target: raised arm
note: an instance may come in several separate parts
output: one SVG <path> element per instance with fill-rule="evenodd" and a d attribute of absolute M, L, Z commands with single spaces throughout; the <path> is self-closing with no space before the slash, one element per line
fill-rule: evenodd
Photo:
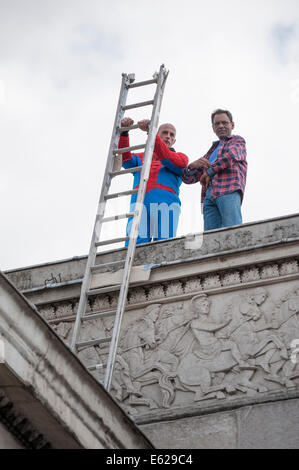
<path fill-rule="evenodd" d="M 228 325 L 231 321 L 231 317 L 228 317 L 224 322 L 216 324 L 217 323 L 205 321 L 201 321 L 197 319 L 192 321 L 191 324 L 191 329 L 194 330 L 204 331 L 211 332 L 215 332 L 223 328 Z"/>
<path fill-rule="evenodd" d="M 126 152 L 122 154 L 122 161 L 123 167 L 127 169 L 135 167 L 140 166 L 142 165 L 142 161 L 141 158 L 137 155 L 133 154 L 130 152 Z M 128 131 L 124 131 L 126 132 L 122 132 L 121 136 L 120 136 L 118 144 L 118 148 L 125 148 L 130 146 L 129 137 L 129 135 Z M 131 118 L 127 117 L 122 119 L 121 124 L 122 127 L 128 127 L 134 124 L 134 122 Z"/>
<path fill-rule="evenodd" d="M 168 147 L 157 133 L 155 142 L 154 151 L 157 157 L 161 162 L 164 166 L 176 174 L 181 176 L 183 170 L 188 164 L 188 158 L 185 154 L 171 150 Z M 149 119 L 145 119 L 138 122 L 138 127 L 143 131 L 148 132 L 149 128 Z"/>
<path fill-rule="evenodd" d="M 158 134 L 157 134 L 155 142 L 154 151 L 157 157 L 165 167 L 172 171 L 177 175 L 181 176 L 183 170 L 188 164 L 188 158 L 185 154 L 178 152 L 171 151 L 167 146 L 162 140 Z"/>

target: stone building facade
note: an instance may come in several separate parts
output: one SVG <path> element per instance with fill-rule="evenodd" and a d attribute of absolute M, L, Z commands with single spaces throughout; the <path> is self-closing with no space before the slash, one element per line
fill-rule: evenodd
<path fill-rule="evenodd" d="M 111 393 L 117 402 L 156 446 L 162 448 L 299 448 L 299 353 L 299 233 L 299 214 L 295 215 L 158 242 L 137 247 L 134 265 L 137 272 L 129 291 Z M 86 257 L 77 258 L 11 271 L 7 275 L 66 344 L 70 344 Z M 109 314 L 117 306 L 117 291 L 107 289 L 106 294 L 91 296 L 87 314 L 91 319 L 85 321 L 80 340 L 111 336 L 113 317 Z M 87 367 L 106 360 L 108 349 L 104 344 L 86 348 L 79 353 L 79 358 Z M 95 281 L 94 287 L 116 283 L 120 274 L 121 264 L 112 272 L 104 269 Z M 124 256 L 124 249 L 99 254 L 97 264 L 121 260 Z M 92 373 L 99 382 L 104 378 L 98 370 Z M 95 315 L 100 312 L 107 312 L 100 318 Z"/>
<path fill-rule="evenodd" d="M 152 444 L 107 392 L 94 378 L 40 315 L 37 311 L 4 275 L 0 272 L 0 449 L 126 449 L 137 449 L 152 448 Z"/>

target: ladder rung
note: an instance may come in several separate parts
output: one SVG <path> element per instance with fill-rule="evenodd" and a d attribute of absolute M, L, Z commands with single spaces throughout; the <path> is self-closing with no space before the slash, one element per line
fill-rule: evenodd
<path fill-rule="evenodd" d="M 85 315 L 82 317 L 82 321 L 88 320 L 92 320 L 100 318 L 110 317 L 111 316 L 115 316 L 116 312 L 116 310 L 111 310 L 109 311 L 101 312 L 90 314 Z"/>
<path fill-rule="evenodd" d="M 148 85 L 152 84 L 157 83 L 157 79 L 152 79 L 150 80 L 139 82 L 134 83 L 129 85 L 128 88 L 132 88 Z"/>
<path fill-rule="evenodd" d="M 134 173 L 142 170 L 142 166 L 137 166 L 139 167 L 135 167 L 128 169 L 122 170 L 115 172 L 111 172 L 110 175 L 112 178 L 116 176 L 119 176 L 130 173 Z"/>
<path fill-rule="evenodd" d="M 95 245 L 96 247 L 101 246 L 108 245 L 125 241 L 128 241 L 129 239 L 129 237 L 120 237 L 118 238 L 105 240 L 100 242 L 96 242 Z"/>
<path fill-rule="evenodd" d="M 120 149 L 113 150 L 113 154 L 115 155 L 124 153 L 128 152 L 145 148 L 146 144 L 139 144 L 141 145 L 132 146 L 124 148 L 120 148 Z"/>
<path fill-rule="evenodd" d="M 103 369 L 107 367 L 107 363 L 97 363 L 99 364 L 92 365 L 87 367 L 87 369 L 93 371 L 91 370 L 96 370 Z"/>
<path fill-rule="evenodd" d="M 114 193 L 104 196 L 105 201 L 106 200 L 119 197 L 130 195 L 138 193 L 138 189 L 132 189 L 134 190 L 130 190 L 118 193 Z"/>
<path fill-rule="evenodd" d="M 121 284 L 117 285 L 113 285 L 106 287 L 95 289 L 93 289 L 86 291 L 86 295 L 89 296 L 101 294 L 109 292 L 114 291 L 120 290 L 121 286 Z"/>
<path fill-rule="evenodd" d="M 151 101 L 148 101 L 137 103 L 130 105 L 122 106 L 122 108 L 124 111 L 130 109 L 146 106 L 155 104 L 154 103 L 154 100 L 149 100 Z"/>
<path fill-rule="evenodd" d="M 135 213 L 133 212 L 129 212 L 129 213 L 117 215 L 105 218 L 102 219 L 102 223 L 118 220 L 127 218 L 134 217 Z"/>
<path fill-rule="evenodd" d="M 76 345 L 77 349 L 95 345 L 107 343 L 111 342 L 112 337 L 108 337 L 106 338 L 99 338 L 92 340 L 80 342 L 76 343 Z"/>
<path fill-rule="evenodd" d="M 92 266 L 91 268 L 91 272 L 93 273 L 97 272 L 102 268 L 106 267 L 113 266 L 121 264 L 124 264 L 126 260 L 123 259 L 123 260 L 114 261 L 97 265 Z"/>
<path fill-rule="evenodd" d="M 120 133 L 125 131 L 129 131 L 134 129 L 138 129 L 139 128 L 138 124 L 136 124 L 134 125 L 125 127 L 121 127 L 119 128 L 120 132 Z"/>

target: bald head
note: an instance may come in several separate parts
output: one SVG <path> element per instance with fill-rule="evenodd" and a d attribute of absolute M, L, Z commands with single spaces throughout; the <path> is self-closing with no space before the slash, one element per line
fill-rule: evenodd
<path fill-rule="evenodd" d="M 174 144 L 176 140 L 175 138 L 176 136 L 176 131 L 175 127 L 172 124 L 168 123 L 164 123 L 166 124 L 161 124 L 158 130 L 158 133 L 160 137 L 167 146 L 169 148 L 171 148 Z"/>

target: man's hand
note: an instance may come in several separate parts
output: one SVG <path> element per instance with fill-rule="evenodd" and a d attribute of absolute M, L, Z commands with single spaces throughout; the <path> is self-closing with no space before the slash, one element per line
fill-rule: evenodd
<path fill-rule="evenodd" d="M 126 117 L 121 120 L 121 127 L 129 127 L 133 125 L 134 124 L 134 120 L 129 117 Z"/>
<path fill-rule="evenodd" d="M 205 169 L 209 168 L 211 165 L 211 163 L 206 158 L 202 157 L 189 164 L 189 168 L 192 169 L 204 168 Z"/>
<path fill-rule="evenodd" d="M 150 120 L 146 119 L 139 121 L 137 124 L 140 130 L 141 129 L 143 131 L 148 132 L 149 130 L 149 126 Z"/>
<path fill-rule="evenodd" d="M 203 188 L 205 191 L 208 187 L 210 183 L 211 179 L 211 177 L 205 172 L 204 172 L 200 179 L 200 183 L 203 187 Z"/>

